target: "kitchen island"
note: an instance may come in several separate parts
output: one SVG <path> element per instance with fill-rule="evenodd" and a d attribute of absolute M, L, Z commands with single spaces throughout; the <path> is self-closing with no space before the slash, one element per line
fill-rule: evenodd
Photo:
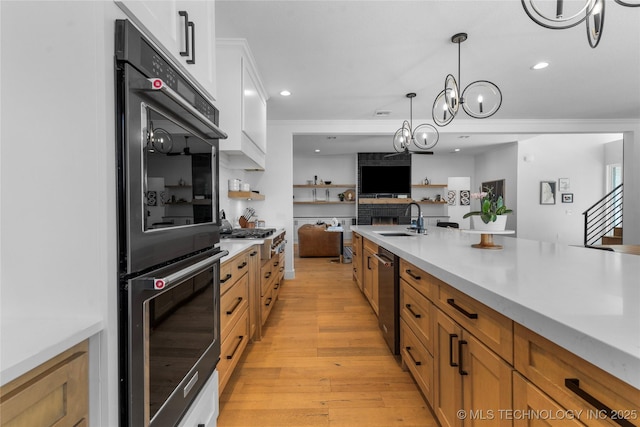
<path fill-rule="evenodd" d="M 352 230 L 378 245 L 383 247 L 457 290 L 572 353 L 635 388 L 640 390 L 640 256 L 495 235 L 495 242 L 503 246 L 502 250 L 485 250 L 471 247 L 479 241 L 479 236 L 452 229 L 430 228 L 426 235 L 398 236 L 383 236 L 382 231 L 408 231 L 403 226 L 353 226 Z"/>

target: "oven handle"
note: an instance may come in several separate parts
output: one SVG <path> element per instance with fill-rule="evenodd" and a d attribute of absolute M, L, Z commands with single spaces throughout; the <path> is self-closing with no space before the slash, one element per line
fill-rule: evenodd
<path fill-rule="evenodd" d="M 174 273 L 162 278 L 153 278 L 146 280 L 142 279 L 142 289 L 147 290 L 164 291 L 195 275 L 217 263 L 225 256 L 229 254 L 228 250 L 224 250 L 214 255 Z"/>
<path fill-rule="evenodd" d="M 174 102 L 187 111 L 188 113 L 196 118 L 209 129 L 213 132 L 213 135 L 206 135 L 210 137 L 221 139 L 227 139 L 228 135 L 215 124 L 195 108 L 180 95 L 168 86 L 159 78 L 150 78 L 148 79 L 142 79 L 138 80 L 137 84 L 131 84 L 134 88 L 142 90 L 146 92 L 157 92 L 162 93 L 167 96 L 170 100 Z"/>

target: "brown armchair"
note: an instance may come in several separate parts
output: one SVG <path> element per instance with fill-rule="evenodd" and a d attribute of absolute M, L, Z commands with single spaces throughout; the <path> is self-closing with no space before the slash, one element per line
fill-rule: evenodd
<path fill-rule="evenodd" d="M 336 232 L 329 232 L 325 231 L 327 226 L 324 224 L 319 225 L 309 224 L 303 224 L 298 230 L 298 251 L 300 257 L 336 257 L 340 256 L 340 233 Z"/>

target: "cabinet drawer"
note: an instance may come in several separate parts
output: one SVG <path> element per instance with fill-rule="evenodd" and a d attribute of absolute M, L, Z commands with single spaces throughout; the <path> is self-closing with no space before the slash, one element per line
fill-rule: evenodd
<path fill-rule="evenodd" d="M 286 253 L 282 252 L 278 255 L 279 260 L 279 264 L 277 270 L 277 280 L 280 281 L 284 278 L 285 268 L 285 254 Z"/>
<path fill-rule="evenodd" d="M 434 392 L 433 388 L 434 382 L 434 359 L 430 352 L 426 349 L 405 321 L 400 319 L 401 337 L 400 347 L 401 351 L 403 366 L 406 365 L 421 389 L 429 404 L 433 405 Z"/>
<path fill-rule="evenodd" d="M 221 337 L 224 339 L 237 320 L 248 307 L 249 285 L 248 275 L 244 274 L 239 280 L 234 283 L 233 287 L 229 289 L 221 296 L 220 303 L 220 317 Z"/>
<path fill-rule="evenodd" d="M 559 405 L 535 386 L 514 371 L 513 376 L 513 404 L 514 414 L 539 414 L 544 417 L 545 424 L 551 427 L 581 427 L 585 425 L 576 419 L 586 418 L 586 414 L 569 411 Z M 519 416 L 514 418 L 514 427 L 528 427 L 534 425 L 535 420 L 530 417 Z M 569 418 L 573 416 L 576 418 Z"/>
<path fill-rule="evenodd" d="M 272 288 L 271 283 L 275 280 L 275 276 L 273 272 L 273 264 L 270 260 L 266 260 L 268 261 L 264 262 L 261 268 L 261 295 L 264 296 Z"/>
<path fill-rule="evenodd" d="M 269 287 L 261 299 L 261 313 L 262 325 L 264 325 L 275 302 L 276 297 L 273 292 L 273 288 Z"/>
<path fill-rule="evenodd" d="M 88 424 L 88 342 L 85 341 L 69 350 L 18 378 L 8 383 L 0 389 L 0 425 L 5 426 L 48 426 L 59 425 L 80 426 Z"/>
<path fill-rule="evenodd" d="M 363 246 L 364 250 L 368 250 L 372 252 L 373 253 L 377 253 L 378 251 L 378 245 L 371 241 L 367 239 L 363 239 Z"/>
<path fill-rule="evenodd" d="M 618 425 L 612 421 L 610 416 L 594 416 L 600 414 L 597 408 L 586 401 L 598 402 L 614 411 L 612 417 L 625 416 L 630 423 L 625 425 L 640 426 L 640 391 L 577 356 L 520 325 L 515 324 L 515 366 L 517 370 L 543 391 L 565 408 L 569 410 L 584 410 L 585 414 L 591 411 L 590 416 L 581 416 L 581 421 L 590 426 L 603 426 Z"/>
<path fill-rule="evenodd" d="M 419 293 L 403 279 L 400 279 L 400 315 L 412 330 L 425 348 L 433 355 L 433 307 L 430 301 L 423 295 Z"/>
<path fill-rule="evenodd" d="M 454 289 L 442 281 L 437 290 L 438 297 L 435 301 L 439 308 L 446 313 L 458 323 L 504 359 L 511 364 L 513 363 L 513 321 L 472 298 Z"/>
<path fill-rule="evenodd" d="M 224 293 L 228 289 L 241 277 L 247 273 L 248 269 L 249 250 L 239 254 L 228 260 L 226 260 L 221 264 L 220 271 L 221 293 Z"/>
<path fill-rule="evenodd" d="M 404 279 L 408 283 L 412 285 L 415 289 L 428 298 L 433 299 L 436 293 L 436 290 L 442 282 L 431 275 L 418 268 L 412 264 L 400 258 L 400 277 Z"/>
<path fill-rule="evenodd" d="M 248 343 L 249 323 L 248 313 L 245 309 L 238 321 L 232 328 L 229 334 L 221 343 L 221 353 L 220 360 L 217 366 L 219 374 L 219 393 L 222 392 L 238 362 Z"/>

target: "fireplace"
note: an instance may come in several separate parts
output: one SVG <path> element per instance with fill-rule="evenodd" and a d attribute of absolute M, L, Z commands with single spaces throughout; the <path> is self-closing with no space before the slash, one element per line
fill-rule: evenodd
<path fill-rule="evenodd" d="M 398 225 L 399 223 L 399 218 L 397 217 L 381 216 L 373 216 L 375 217 L 371 217 L 371 225 Z"/>

